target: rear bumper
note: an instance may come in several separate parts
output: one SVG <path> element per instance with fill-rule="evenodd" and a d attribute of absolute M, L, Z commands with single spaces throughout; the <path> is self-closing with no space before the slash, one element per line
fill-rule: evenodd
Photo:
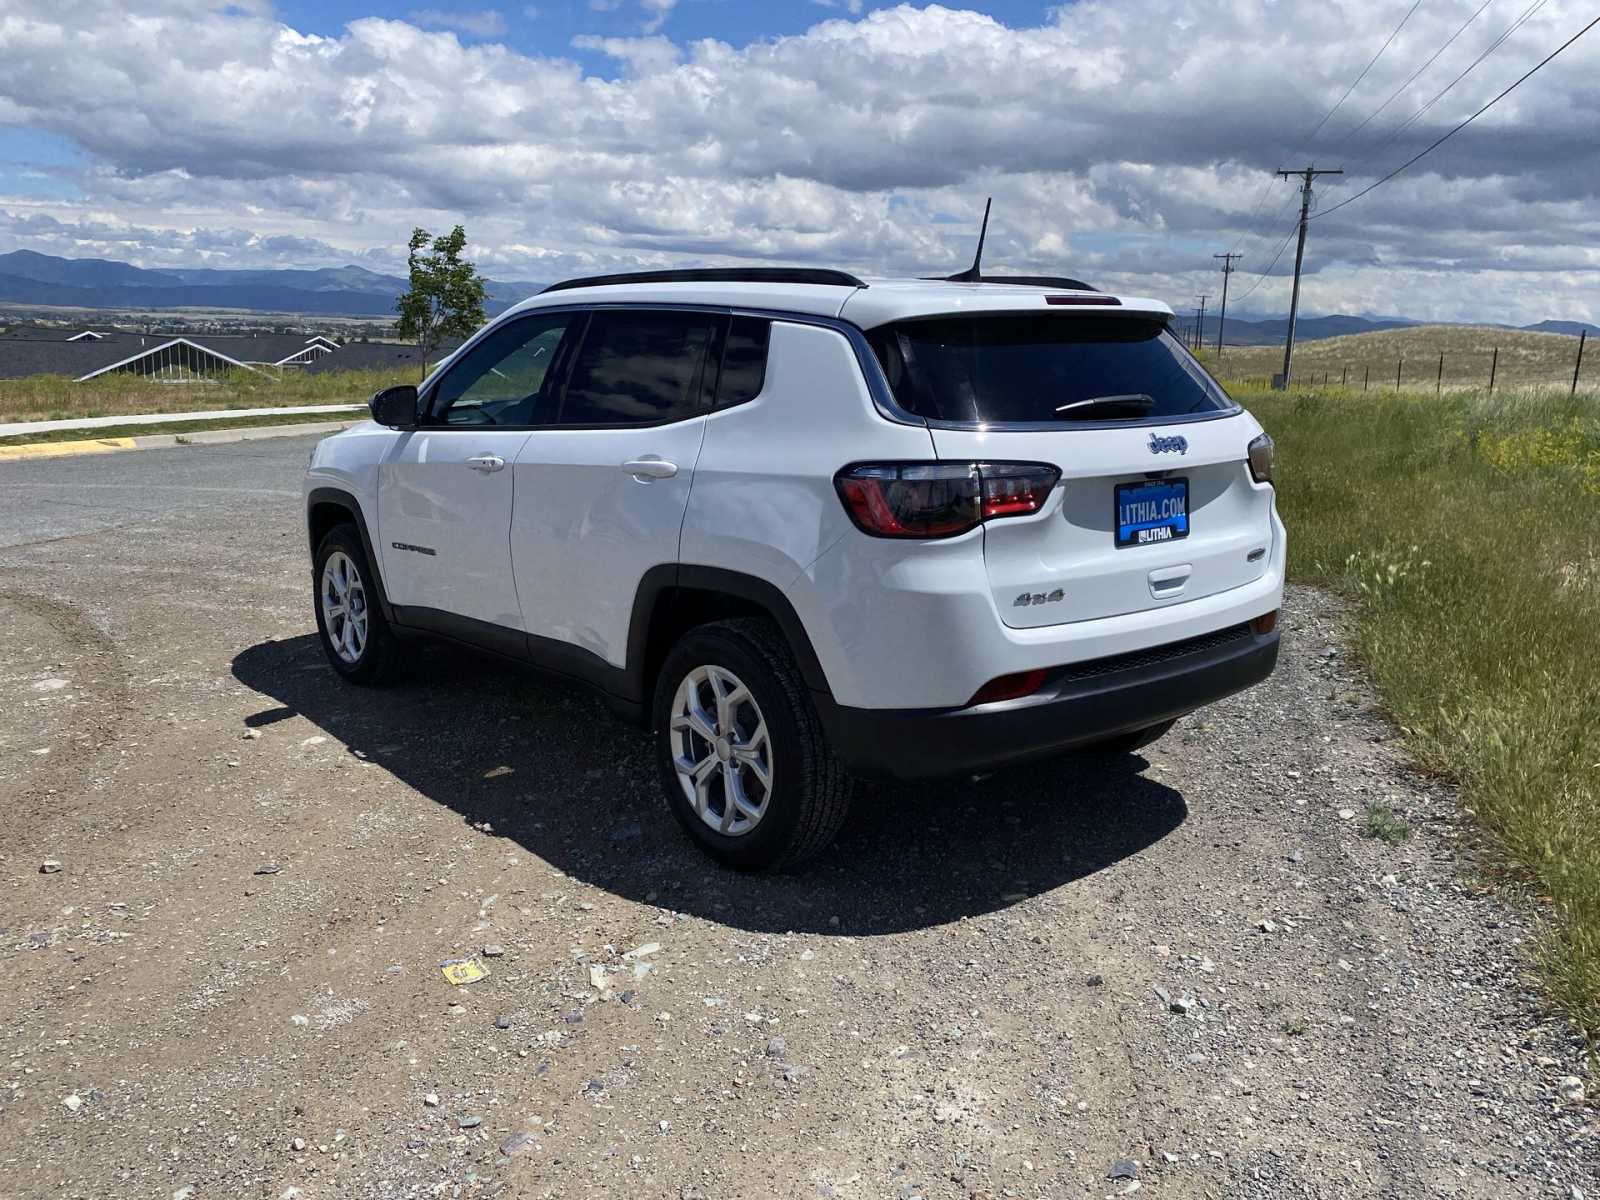
<path fill-rule="evenodd" d="M 998 768 L 1087 746 L 1104 739 L 1173 719 L 1265 680 L 1276 666 L 1280 633 L 1256 634 L 1245 624 L 1170 645 L 1072 665 L 1057 672 L 1039 692 L 1019 700 L 958 709 L 869 709 L 840 706 L 824 695 L 816 695 L 817 708 L 836 754 L 848 769 L 864 777 L 915 780 Z"/>

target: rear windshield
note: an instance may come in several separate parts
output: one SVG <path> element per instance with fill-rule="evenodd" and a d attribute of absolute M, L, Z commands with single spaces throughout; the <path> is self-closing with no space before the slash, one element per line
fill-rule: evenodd
<path fill-rule="evenodd" d="M 901 408 L 924 419 L 990 424 L 1159 419 L 1231 409 L 1234 403 L 1160 321 L 1130 316 L 1038 315 L 997 314 L 948 317 L 903 322 L 873 330 L 868 335 Z"/>

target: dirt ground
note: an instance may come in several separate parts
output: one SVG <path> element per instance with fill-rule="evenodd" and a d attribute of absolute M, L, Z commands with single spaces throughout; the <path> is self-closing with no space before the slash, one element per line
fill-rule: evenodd
<path fill-rule="evenodd" d="M 590 702 L 474 658 L 429 649 L 399 687 L 367 692 L 338 682 L 315 646 L 297 488 L 310 441 L 288 439 L 0 466 L 0 1197 L 217 1197 L 1074 1197 L 1600 1197 L 1600 1136 L 1581 1049 L 1530 977 L 1530 911 L 1481 882 L 1454 798 L 1410 771 L 1340 643 L 1338 607 L 1312 592 L 1291 595 L 1281 669 L 1267 685 L 1191 717 L 1138 757 L 1069 760 L 968 782 L 867 792 L 834 850 L 802 874 L 749 878 L 717 869 L 690 847 L 660 802 L 645 739 Z M 450 984 L 440 964 L 474 956 L 489 972 L 479 983 Z M 1367 835 L 1369 804 L 1394 810 L 1393 843 Z"/>

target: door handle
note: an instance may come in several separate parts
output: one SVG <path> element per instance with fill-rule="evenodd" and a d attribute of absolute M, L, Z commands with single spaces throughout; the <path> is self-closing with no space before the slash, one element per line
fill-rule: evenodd
<path fill-rule="evenodd" d="M 675 477 L 679 469 L 676 464 L 654 456 L 646 456 L 639 459 L 627 461 L 621 467 L 633 476 L 636 481 L 644 482 L 653 479 L 663 479 Z"/>
<path fill-rule="evenodd" d="M 466 460 L 467 465 L 476 471 L 486 474 L 499 471 L 504 468 L 506 464 L 504 458 L 495 454 L 484 453 Z"/>

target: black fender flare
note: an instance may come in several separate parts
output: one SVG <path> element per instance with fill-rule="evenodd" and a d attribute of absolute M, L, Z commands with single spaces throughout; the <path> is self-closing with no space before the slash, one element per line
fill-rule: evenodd
<path fill-rule="evenodd" d="M 775 621 L 794 654 L 803 679 L 811 690 L 831 695 L 828 681 L 803 623 L 784 592 L 767 580 L 729 569 L 693 564 L 661 564 L 647 571 L 637 588 L 630 621 L 624 684 L 629 698 L 646 705 L 649 632 L 659 604 L 670 603 L 675 589 L 689 589 L 724 594 L 757 606 Z"/>
<path fill-rule="evenodd" d="M 348 491 L 332 487 L 316 487 L 309 492 L 306 499 L 306 524 L 308 540 L 311 541 L 311 512 L 319 506 L 332 505 L 343 509 L 350 517 L 358 532 L 367 561 L 375 582 L 380 608 L 386 621 L 392 626 L 398 626 L 382 577 L 381 560 L 371 539 L 367 522 L 358 499 Z M 314 543 L 309 546 L 313 560 L 318 547 Z"/>

